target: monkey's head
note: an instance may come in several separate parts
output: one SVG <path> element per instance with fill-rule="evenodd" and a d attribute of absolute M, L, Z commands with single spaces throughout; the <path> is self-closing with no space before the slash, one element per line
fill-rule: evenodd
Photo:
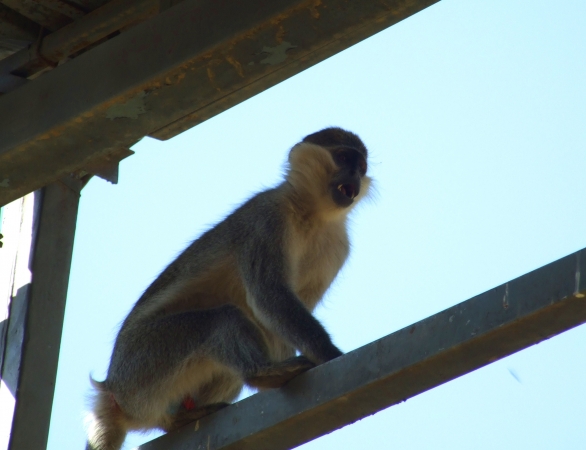
<path fill-rule="evenodd" d="M 369 185 L 370 179 L 366 176 L 367 168 L 367 150 L 364 144 L 356 134 L 336 127 L 330 127 L 307 136 L 292 149 L 289 158 L 291 168 L 288 179 L 299 187 L 301 183 L 305 183 L 305 192 L 324 192 L 333 202 L 336 208 L 348 208 L 365 195 Z"/>

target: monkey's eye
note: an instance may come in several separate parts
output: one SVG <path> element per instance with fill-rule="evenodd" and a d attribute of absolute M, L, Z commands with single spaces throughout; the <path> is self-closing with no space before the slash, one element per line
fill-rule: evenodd
<path fill-rule="evenodd" d="M 334 153 L 334 158 L 337 164 L 341 166 L 345 165 L 349 162 L 349 158 L 345 151 L 343 150 L 339 150 Z"/>
<path fill-rule="evenodd" d="M 367 165 L 365 161 L 364 160 L 360 160 L 359 163 L 359 169 L 363 176 L 366 173 L 367 169 Z"/>

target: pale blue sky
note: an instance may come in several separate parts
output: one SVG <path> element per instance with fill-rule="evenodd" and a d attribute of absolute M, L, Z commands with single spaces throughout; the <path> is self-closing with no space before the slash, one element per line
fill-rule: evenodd
<path fill-rule="evenodd" d="M 50 450 L 83 449 L 83 414 L 89 373 L 103 379 L 117 328 L 142 291 L 185 245 L 254 193 L 279 181 L 288 149 L 306 134 L 333 124 L 358 132 L 370 149 L 370 172 L 376 181 L 376 196 L 355 211 L 352 222 L 353 251 L 349 262 L 317 312 L 336 343 L 347 352 L 586 246 L 586 30 L 586 2 L 580 1 L 445 0 L 165 143 L 146 138 L 134 147 L 137 154 L 122 162 L 119 186 L 93 179 L 82 194 L 49 446 Z M 586 449 L 586 362 L 586 327 L 581 327 L 451 382 L 306 445 L 305 449 Z M 136 434 L 126 441 L 128 450 L 147 439 Z"/>

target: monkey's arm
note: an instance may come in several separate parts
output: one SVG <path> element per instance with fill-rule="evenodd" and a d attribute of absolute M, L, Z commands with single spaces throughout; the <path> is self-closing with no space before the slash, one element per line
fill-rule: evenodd
<path fill-rule="evenodd" d="M 319 322 L 306 308 L 292 290 L 285 275 L 286 271 L 285 257 L 278 242 L 268 239 L 259 239 L 249 242 L 241 265 L 241 269 L 248 293 L 248 301 L 255 314 L 266 327 L 283 338 L 314 362 L 321 363 L 328 361 L 342 355 L 341 351 L 333 344 L 327 332 Z"/>

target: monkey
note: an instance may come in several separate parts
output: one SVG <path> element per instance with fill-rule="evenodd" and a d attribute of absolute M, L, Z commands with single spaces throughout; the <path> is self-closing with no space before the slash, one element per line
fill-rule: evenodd
<path fill-rule="evenodd" d="M 169 432 L 220 409 L 236 399 L 244 385 L 263 390 L 280 387 L 299 374 L 342 355 L 325 329 L 312 313 L 348 257 L 350 245 L 347 230 L 347 215 L 368 192 L 372 180 L 367 174 L 367 149 L 357 134 L 331 126 L 307 136 L 290 150 L 284 180 L 275 187 L 258 193 L 190 244 L 146 289 L 123 322 L 116 339 L 106 378 L 102 383 L 91 379 L 95 392 L 88 434 L 87 450 L 116 450 L 121 447 L 128 431 L 158 429 Z"/>

